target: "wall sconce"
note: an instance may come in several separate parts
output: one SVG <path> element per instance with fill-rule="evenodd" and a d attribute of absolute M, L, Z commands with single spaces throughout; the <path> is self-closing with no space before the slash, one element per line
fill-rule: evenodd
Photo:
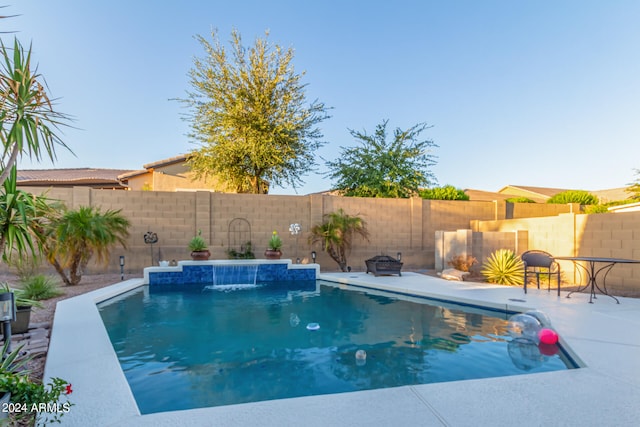
<path fill-rule="evenodd" d="M 6 346 L 6 351 L 7 353 L 11 352 L 11 322 L 16 320 L 16 314 L 15 297 L 13 291 L 8 291 L 0 293 L 0 319 L 3 324 L 3 333 Z M 5 355 L 3 354 L 3 360 Z"/>
<path fill-rule="evenodd" d="M 401 261 L 402 259 L 402 254 L 403 253 L 399 252 L 397 254 L 397 261 Z"/>
<path fill-rule="evenodd" d="M 316 263 L 316 259 L 317 255 L 316 251 L 312 251 L 311 253 L 311 257 L 314 264 Z"/>
<path fill-rule="evenodd" d="M 121 275 L 121 280 L 124 280 L 124 272 L 125 260 L 125 256 L 121 255 L 119 258 L 119 262 Z"/>

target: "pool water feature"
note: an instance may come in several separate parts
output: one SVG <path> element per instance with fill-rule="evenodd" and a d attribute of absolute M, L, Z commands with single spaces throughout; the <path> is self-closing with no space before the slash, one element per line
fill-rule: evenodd
<path fill-rule="evenodd" d="M 257 277 L 258 265 L 252 264 L 254 265 L 223 265 L 215 266 L 212 271 L 212 285 L 207 286 L 207 288 L 214 288 L 218 286 L 250 285 L 255 286 Z"/>
<path fill-rule="evenodd" d="M 440 303 L 433 305 L 426 299 L 422 304 L 405 300 L 396 295 L 342 289 L 322 282 L 312 283 L 279 282 L 228 292 L 177 291 L 161 292 L 142 287 L 126 296 L 99 304 L 101 315 L 140 410 L 144 414 L 157 412 L 409 385 L 482 378 L 569 369 L 574 367 L 561 349 L 542 352 L 533 345 L 508 338 L 506 320 L 510 314 Z M 314 322 L 319 328 L 306 329 Z"/>

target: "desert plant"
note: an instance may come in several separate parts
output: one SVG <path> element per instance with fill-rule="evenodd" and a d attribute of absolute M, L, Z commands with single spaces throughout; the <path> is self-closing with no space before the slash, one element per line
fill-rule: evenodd
<path fill-rule="evenodd" d="M 2 282 L 0 285 L 0 293 L 14 292 L 15 303 L 16 307 L 32 307 L 43 308 L 43 304 L 39 301 L 31 298 L 20 289 L 15 289 L 11 288 L 7 282 Z"/>
<path fill-rule="evenodd" d="M 420 190 L 419 194 L 422 199 L 439 200 L 469 200 L 469 196 L 461 189 L 459 189 L 451 185 L 446 185 L 442 187 L 437 187 L 426 189 Z"/>
<path fill-rule="evenodd" d="M 519 257 L 515 255 L 513 251 L 506 249 L 499 249 L 491 254 L 483 265 L 481 272 L 489 282 L 499 284 L 516 286 L 523 285 L 524 265 Z"/>
<path fill-rule="evenodd" d="M 592 194 L 586 191 L 580 190 L 569 190 L 556 194 L 546 201 L 550 204 L 558 204 L 577 203 L 581 205 L 594 205 L 599 203 L 598 198 Z"/>
<path fill-rule="evenodd" d="M 205 251 L 208 247 L 206 242 L 202 236 L 201 234 L 202 234 L 201 230 L 198 230 L 198 234 L 191 239 L 188 245 L 188 249 L 193 252 Z"/>
<path fill-rule="evenodd" d="M 469 272 L 473 265 L 478 262 L 476 258 L 472 256 L 468 255 L 458 255 L 451 258 L 447 263 L 450 266 L 457 270 L 465 272 Z"/>
<path fill-rule="evenodd" d="M 37 274 L 21 279 L 19 292 L 26 298 L 37 301 L 54 298 L 65 294 L 58 288 L 58 284 L 53 277 L 42 274 Z"/>
<path fill-rule="evenodd" d="M 268 242 L 268 248 L 275 251 L 280 250 L 282 247 L 282 241 L 277 232 L 277 231 L 274 230 Z"/>
<path fill-rule="evenodd" d="M 323 223 L 313 226 L 309 238 L 309 243 L 312 244 L 318 242 L 322 243 L 323 250 L 327 252 L 332 259 L 337 262 L 342 271 L 347 271 L 347 257 L 350 251 L 354 236 L 358 235 L 367 240 L 369 235 L 365 221 L 359 217 L 346 214 L 341 208 L 336 211 L 326 215 Z"/>
<path fill-rule="evenodd" d="M 120 210 L 108 210 L 103 213 L 99 208 L 82 206 L 75 210 L 68 210 L 53 218 L 46 230 L 46 239 L 44 247 L 47 259 L 54 267 L 66 285 L 75 285 L 80 282 L 83 272 L 90 259 L 95 256 L 98 262 L 107 263 L 109 258 L 112 247 L 119 243 L 126 248 L 125 240 L 128 235 L 129 221 L 121 215 Z"/>

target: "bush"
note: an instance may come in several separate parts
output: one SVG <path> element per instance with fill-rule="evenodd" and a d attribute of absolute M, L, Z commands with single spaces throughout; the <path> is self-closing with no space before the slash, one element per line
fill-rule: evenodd
<path fill-rule="evenodd" d="M 458 189 L 451 185 L 446 185 L 446 186 L 420 190 L 419 194 L 422 199 L 439 200 L 469 200 L 469 196 L 463 192 L 465 190 Z"/>
<path fill-rule="evenodd" d="M 58 287 L 58 281 L 51 277 L 41 274 L 23 278 L 20 283 L 21 287 L 20 293 L 24 298 L 37 301 L 54 298 L 65 294 Z"/>
<path fill-rule="evenodd" d="M 477 263 L 477 259 L 474 257 L 469 255 L 465 256 L 459 255 L 450 259 L 447 264 L 457 270 L 465 272 L 469 272 L 472 266 Z"/>
<path fill-rule="evenodd" d="M 547 200 L 547 203 L 553 204 L 557 204 L 578 203 L 581 205 L 595 205 L 599 203 L 598 198 L 592 194 L 586 191 L 580 190 L 569 190 L 557 194 Z"/>
<path fill-rule="evenodd" d="M 536 203 L 535 201 L 526 197 L 513 197 L 511 198 L 505 199 L 506 202 L 511 203 Z"/>
<path fill-rule="evenodd" d="M 484 265 L 481 272 L 490 283 L 517 286 L 523 285 L 524 265 L 520 258 L 515 255 L 513 251 L 505 249 L 500 249 L 490 255 Z"/>

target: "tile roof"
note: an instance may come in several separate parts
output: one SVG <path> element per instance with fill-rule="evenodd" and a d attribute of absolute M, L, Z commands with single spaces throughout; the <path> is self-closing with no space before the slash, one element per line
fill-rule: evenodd
<path fill-rule="evenodd" d="M 81 184 L 90 185 L 94 184 L 98 185 L 111 184 L 120 185 L 118 178 L 119 175 L 129 172 L 131 170 L 117 169 L 79 168 L 72 168 L 68 169 L 42 169 L 22 170 L 18 169 L 17 177 L 19 185 L 23 185 L 66 184 Z"/>

